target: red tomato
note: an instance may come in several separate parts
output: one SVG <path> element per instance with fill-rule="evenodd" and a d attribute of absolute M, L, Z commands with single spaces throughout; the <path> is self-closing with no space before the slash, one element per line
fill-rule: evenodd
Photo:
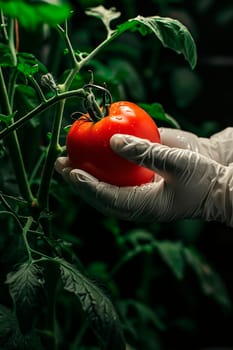
<path fill-rule="evenodd" d="M 86 171 L 100 180 L 114 185 L 123 186 L 129 186 L 140 185 L 152 181 L 155 172 L 124 159 L 118 155 L 110 148 L 109 141 L 112 135 L 117 133 L 128 134 L 149 140 L 153 142 L 160 142 L 160 135 L 157 126 L 154 121 L 147 112 L 132 102 L 121 101 L 110 104 L 108 115 L 94 123 L 88 114 L 80 118 L 73 123 L 67 135 L 66 143 L 68 156 L 70 160 L 72 168 L 78 168 Z"/>

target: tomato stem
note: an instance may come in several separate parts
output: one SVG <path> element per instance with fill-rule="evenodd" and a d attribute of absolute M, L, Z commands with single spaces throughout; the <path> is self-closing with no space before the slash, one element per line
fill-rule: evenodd
<path fill-rule="evenodd" d="M 102 119 L 103 115 L 96 101 L 94 94 L 91 91 L 90 94 L 89 93 L 84 101 L 84 105 L 91 118 L 94 121 L 98 121 L 96 120 Z"/>
<path fill-rule="evenodd" d="M 110 91 L 104 87 L 95 84 L 89 83 L 90 84 L 86 84 L 83 88 L 88 89 L 90 93 L 87 96 L 84 101 L 84 105 L 91 118 L 95 121 L 99 120 L 108 115 L 109 109 L 109 107 L 112 102 L 112 97 Z M 103 109 L 101 110 L 97 102 L 96 101 L 95 96 L 92 91 L 92 87 L 103 92 Z M 107 98 L 108 96 L 108 103 L 106 102 Z"/>

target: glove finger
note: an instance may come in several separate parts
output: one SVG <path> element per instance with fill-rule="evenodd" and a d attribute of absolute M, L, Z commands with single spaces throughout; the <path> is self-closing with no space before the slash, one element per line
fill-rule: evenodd
<path fill-rule="evenodd" d="M 56 171 L 60 174 L 62 175 L 64 168 L 66 168 L 70 167 L 70 162 L 68 157 L 58 157 L 55 162 L 54 166 Z"/>
<path fill-rule="evenodd" d="M 157 143 L 153 143 L 147 140 L 128 135 L 115 134 L 110 140 L 110 144 L 113 150 L 121 156 L 142 166 L 144 166 L 156 172 L 161 176 L 165 178 L 167 181 L 171 181 L 173 177 L 179 177 L 183 173 L 191 172 L 194 168 L 196 164 L 195 154 L 197 158 L 199 156 L 194 153 L 190 151 L 176 148 L 172 148 Z"/>
<path fill-rule="evenodd" d="M 61 174 L 64 180 L 68 183 L 72 182 L 70 180 L 70 173 L 72 170 L 72 168 L 70 167 L 65 167 L 67 168 L 63 168 L 63 170 Z"/>

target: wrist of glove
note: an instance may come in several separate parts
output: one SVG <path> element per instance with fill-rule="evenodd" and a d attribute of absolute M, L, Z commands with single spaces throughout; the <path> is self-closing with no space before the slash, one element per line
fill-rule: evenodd
<path fill-rule="evenodd" d="M 199 153 L 208 157 L 209 158 L 214 160 L 223 165 L 228 165 L 233 162 L 233 151 L 232 153 L 233 145 L 233 127 L 229 127 L 213 135 L 209 138 L 203 138 L 196 135 L 190 132 L 175 129 L 165 128 L 160 128 L 161 142 L 166 145 L 171 147 L 175 147 L 184 149 L 188 149 Z"/>
<path fill-rule="evenodd" d="M 78 169 L 70 169 L 67 158 L 59 158 L 55 165 L 57 171 L 61 173 L 67 181 L 71 182 L 80 196 L 97 209 L 107 215 L 111 215 L 125 220 L 144 221 L 170 221 L 183 218 L 202 218 L 209 221 L 214 220 L 223 222 L 233 227 L 233 167 L 223 165 L 204 155 L 187 149 L 173 148 L 167 146 L 149 142 L 149 141 L 126 135 L 114 135 L 111 140 L 111 146 L 116 153 L 125 158 L 155 171 L 154 181 L 145 185 L 132 187 L 117 187 L 99 181 L 88 173 Z"/>

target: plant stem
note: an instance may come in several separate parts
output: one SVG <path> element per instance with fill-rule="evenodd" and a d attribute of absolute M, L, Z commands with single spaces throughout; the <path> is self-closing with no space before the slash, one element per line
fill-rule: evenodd
<path fill-rule="evenodd" d="M 60 151 L 59 143 L 59 139 L 62 121 L 66 99 L 62 99 L 57 107 L 56 113 L 54 119 L 52 130 L 52 135 L 48 149 L 47 156 L 45 162 L 44 170 L 38 193 L 38 202 L 40 207 L 48 209 L 49 207 L 49 189 L 54 167 L 54 163 Z M 71 57 L 73 66 L 65 82 L 62 87 L 63 91 L 68 92 L 68 91 L 73 80 L 79 69 L 79 64 L 77 60 L 71 43 L 68 35 L 67 22 L 65 24 L 65 29 L 58 25 L 57 27 L 59 32 L 62 36 L 65 42 Z M 84 90 L 81 91 L 84 92 Z"/>
<path fill-rule="evenodd" d="M 24 116 L 16 121 L 11 125 L 0 132 L 0 139 L 2 139 L 15 130 L 18 129 L 35 116 L 40 114 L 60 101 L 63 100 L 77 96 L 81 98 L 85 98 L 87 96 L 88 92 L 87 92 L 83 89 L 79 89 L 77 90 L 73 90 L 61 93 L 57 95 L 52 97 L 44 102 L 43 102 Z"/>
<path fill-rule="evenodd" d="M 75 76 L 78 72 L 80 69 L 79 63 L 75 55 L 75 53 L 71 43 L 68 35 L 67 22 L 65 24 L 65 29 L 58 25 L 57 28 L 62 37 L 65 42 L 69 52 L 72 62 L 73 68 L 71 69 L 69 74 L 64 84 L 64 91 L 68 91 L 69 88 Z"/>
<path fill-rule="evenodd" d="M 29 76 L 28 78 L 31 82 L 33 86 L 34 87 L 36 92 L 37 92 L 38 96 L 42 102 L 46 102 L 46 99 L 44 94 L 35 78 L 33 76 Z"/>
<path fill-rule="evenodd" d="M 85 65 L 101 50 L 113 40 L 117 38 L 117 37 L 121 35 L 121 32 L 117 31 L 116 31 L 110 36 L 109 36 L 102 42 L 92 51 L 79 62 L 79 70 Z"/>
<path fill-rule="evenodd" d="M 6 29 L 6 25 L 3 11 L 1 10 L 0 14 L 1 16 L 1 24 L 0 22 L 1 27 L 0 27 L 1 29 L 3 38 L 6 43 L 7 43 L 9 39 L 8 38 L 8 34 Z"/>
<path fill-rule="evenodd" d="M 33 222 L 33 218 L 28 216 L 27 221 L 23 229 L 23 238 L 24 242 L 28 255 L 29 262 L 32 263 L 32 256 L 30 246 L 27 239 L 27 234 L 30 229 Z"/>
<path fill-rule="evenodd" d="M 47 320 L 47 324 L 48 334 L 51 334 L 50 335 L 46 340 L 46 349 L 52 350 L 56 350 L 57 348 L 57 343 L 55 334 L 56 326 L 55 328 L 56 318 L 56 303 L 57 297 L 56 297 L 59 278 L 58 276 L 59 272 L 58 273 L 57 266 L 52 262 L 54 261 L 48 261 L 46 271 L 46 275 L 45 279 L 46 281 L 46 288 L 48 301 Z"/>
<path fill-rule="evenodd" d="M 74 52 L 74 50 L 71 43 L 68 35 L 67 22 L 65 24 L 65 29 L 64 29 L 59 25 L 58 24 L 57 28 L 59 32 L 63 38 L 65 42 L 67 47 L 72 60 L 73 66 L 73 67 L 77 67 L 78 70 L 79 68 L 79 62 L 78 62 Z"/>
<path fill-rule="evenodd" d="M 14 169 L 16 177 L 22 197 L 29 203 L 31 204 L 35 201 L 31 191 L 27 177 L 26 171 L 25 169 L 21 151 L 16 131 L 14 130 L 9 136 L 6 141 Z M 7 115 L 11 115 L 12 111 L 8 96 L 5 82 L 3 74 L 1 67 L 0 68 L 0 92 L 2 105 L 3 113 Z"/>
<path fill-rule="evenodd" d="M 42 179 L 40 185 L 38 193 L 38 203 L 41 208 L 45 208 L 48 209 L 49 205 L 48 201 L 49 189 L 53 171 L 54 167 L 54 163 L 59 153 L 59 138 L 61 126 L 63 112 L 64 110 L 65 100 L 64 100 L 59 103 L 54 120 L 52 130 L 52 135 L 48 149 L 47 157 L 46 158 L 45 162 L 44 171 L 42 175 Z"/>
<path fill-rule="evenodd" d="M 14 33 L 15 35 L 15 23 L 13 18 L 10 18 L 9 23 L 9 45 L 8 43 L 11 53 L 13 62 L 13 66 L 16 66 L 17 64 L 17 60 L 15 48 Z"/>

